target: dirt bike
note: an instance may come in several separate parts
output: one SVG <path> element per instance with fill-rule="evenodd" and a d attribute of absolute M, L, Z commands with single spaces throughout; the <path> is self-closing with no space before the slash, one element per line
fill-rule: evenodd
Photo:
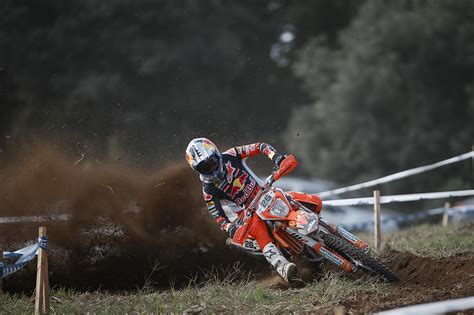
<path fill-rule="evenodd" d="M 397 282 L 398 278 L 392 271 L 370 253 L 370 248 L 368 244 L 340 226 L 326 223 L 321 216 L 321 200 L 315 195 L 293 192 L 287 192 L 272 186 L 278 179 L 290 173 L 298 164 L 294 156 L 290 155 L 284 159 L 277 170 L 267 178 L 264 184 L 244 211 L 242 221 L 250 222 L 253 215 L 257 215 L 266 223 L 276 244 L 287 258 L 301 257 L 309 261 L 319 261 L 323 258 L 331 262 L 347 273 L 351 273 L 361 270 L 375 277 L 388 282 Z M 228 240 L 228 244 L 239 247 L 250 253 L 261 255 L 257 242 L 246 232 L 237 239 Z M 251 229 L 247 227 L 247 232 Z"/>

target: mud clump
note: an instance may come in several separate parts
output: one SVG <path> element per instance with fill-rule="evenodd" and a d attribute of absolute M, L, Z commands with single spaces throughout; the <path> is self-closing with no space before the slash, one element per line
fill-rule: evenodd
<path fill-rule="evenodd" d="M 159 170 L 141 171 L 121 164 L 101 162 L 84 157 L 70 156 L 53 147 L 43 144 L 15 154 L 5 169 L 1 170 L 0 195 L 0 216 L 33 216 L 57 214 L 70 214 L 70 220 L 46 222 L 50 246 L 50 280 L 52 285 L 81 289 L 134 289 L 145 284 L 166 285 L 172 282 L 176 285 L 187 281 L 197 272 L 210 269 L 214 266 L 228 266 L 236 260 L 249 260 L 240 254 L 231 251 L 225 247 L 225 236 L 211 219 L 204 206 L 199 182 L 195 175 L 184 162 L 173 163 Z M 37 237 L 38 223 L 10 223 L 0 225 L 0 247 L 10 250 L 21 248 Z M 6 279 L 3 287 L 9 291 L 30 290 L 34 287 L 34 264 L 30 264 L 28 268 Z"/>

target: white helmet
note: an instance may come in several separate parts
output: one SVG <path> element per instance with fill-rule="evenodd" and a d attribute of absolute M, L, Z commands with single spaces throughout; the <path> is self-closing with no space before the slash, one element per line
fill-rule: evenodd
<path fill-rule="evenodd" d="M 188 145 L 186 151 L 186 158 L 188 163 L 192 169 L 205 176 L 220 177 L 223 173 L 222 161 L 222 157 L 216 145 L 211 141 L 205 138 L 194 138 Z"/>

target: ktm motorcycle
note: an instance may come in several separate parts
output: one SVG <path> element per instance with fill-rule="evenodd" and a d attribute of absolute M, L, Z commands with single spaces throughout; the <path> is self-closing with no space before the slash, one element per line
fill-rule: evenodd
<path fill-rule="evenodd" d="M 240 234 L 238 238 L 228 239 L 228 245 L 235 246 L 257 255 L 262 255 L 257 243 L 249 234 L 252 217 L 256 215 L 266 223 L 276 244 L 287 258 L 301 257 L 309 261 L 319 261 L 326 259 L 334 264 L 345 273 L 353 273 L 360 270 L 387 282 L 397 282 L 399 277 L 370 253 L 370 248 L 368 244 L 340 226 L 326 223 L 321 216 L 321 200 L 315 195 L 293 192 L 287 192 L 272 186 L 275 181 L 291 172 L 298 164 L 294 156 L 290 155 L 284 159 L 277 170 L 267 178 L 264 185 L 244 211 L 242 221 L 246 232 Z"/>

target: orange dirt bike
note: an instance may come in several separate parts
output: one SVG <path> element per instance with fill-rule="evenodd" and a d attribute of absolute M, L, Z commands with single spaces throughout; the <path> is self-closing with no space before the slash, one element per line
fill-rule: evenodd
<path fill-rule="evenodd" d="M 391 270 L 378 260 L 370 255 L 370 246 L 365 242 L 341 227 L 327 223 L 320 217 L 321 203 L 320 198 L 314 195 L 292 192 L 286 192 L 272 186 L 275 181 L 291 172 L 299 164 L 291 154 L 283 160 L 278 170 L 266 179 L 265 184 L 256 195 L 250 204 L 244 211 L 246 230 L 250 230 L 251 219 L 255 214 L 266 223 L 276 244 L 287 258 L 302 257 L 311 262 L 317 262 L 325 258 L 337 266 L 346 273 L 350 273 L 361 270 L 379 279 L 389 282 L 397 282 L 398 278 Z M 236 239 L 228 240 L 228 244 L 258 255 L 262 254 L 255 240 L 249 236 L 249 232 L 244 232 Z"/>

